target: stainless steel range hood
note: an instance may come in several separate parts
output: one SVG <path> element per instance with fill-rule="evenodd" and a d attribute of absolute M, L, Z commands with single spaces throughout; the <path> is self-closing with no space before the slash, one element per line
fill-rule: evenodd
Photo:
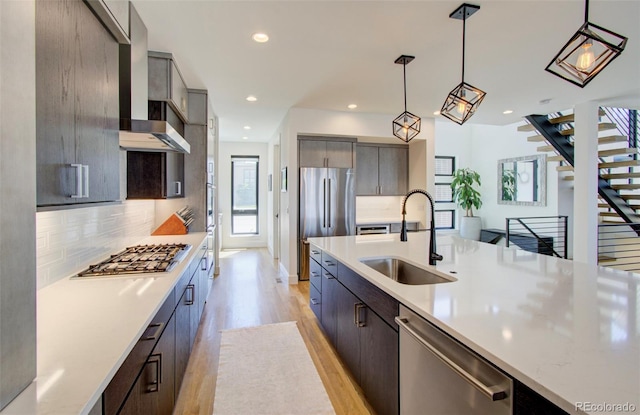
<path fill-rule="evenodd" d="M 128 127 L 123 128 L 122 122 L 119 138 L 120 147 L 125 149 L 149 151 L 177 151 L 185 153 L 190 153 L 190 145 L 167 121 L 147 120 L 129 120 Z"/>
<path fill-rule="evenodd" d="M 131 2 L 130 7 L 130 45 L 120 44 L 120 136 L 120 147 L 129 150 L 156 151 L 172 151 L 186 153 L 190 153 L 190 145 L 174 127 L 167 121 L 148 120 L 148 68 L 147 45 L 147 29 Z"/>

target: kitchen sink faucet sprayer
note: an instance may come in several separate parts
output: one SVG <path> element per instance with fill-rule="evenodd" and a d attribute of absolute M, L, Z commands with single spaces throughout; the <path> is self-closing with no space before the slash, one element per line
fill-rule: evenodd
<path fill-rule="evenodd" d="M 436 261 L 439 261 L 443 259 L 442 255 L 436 253 L 435 227 L 434 214 L 434 202 L 432 196 L 424 190 L 420 189 L 412 189 L 404 197 L 402 203 L 402 224 L 400 238 L 401 242 L 406 242 L 407 240 L 406 208 L 406 202 L 410 196 L 416 193 L 420 193 L 426 196 L 430 204 L 431 219 L 430 222 L 429 259 L 429 265 L 436 265 Z"/>

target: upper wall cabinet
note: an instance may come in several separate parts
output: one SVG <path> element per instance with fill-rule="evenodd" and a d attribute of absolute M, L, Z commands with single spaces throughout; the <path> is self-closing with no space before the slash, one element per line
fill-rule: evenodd
<path fill-rule="evenodd" d="M 118 65 L 119 46 L 86 5 L 81 0 L 36 1 L 36 100 L 37 206 L 52 206 L 96 202 L 119 200 L 119 88 Z"/>
<path fill-rule="evenodd" d="M 188 102 L 189 100 L 187 87 L 171 53 L 156 52 L 148 51 L 148 68 L 149 72 L 148 85 L 149 100 L 160 101 L 167 101 L 185 123 L 189 122 Z"/>
<path fill-rule="evenodd" d="M 299 136 L 299 167 L 320 167 L 343 168 L 354 168 L 353 157 L 353 147 L 356 140 L 352 138 L 316 137 Z"/>
<path fill-rule="evenodd" d="M 394 145 L 358 144 L 356 148 L 356 161 L 357 165 L 356 174 L 356 195 L 361 196 L 381 195 L 388 196 L 397 196 L 406 194 L 408 187 L 408 146 L 404 145 Z"/>
<path fill-rule="evenodd" d="M 93 10 L 96 15 L 102 22 L 106 28 L 117 41 L 122 44 L 130 44 L 129 21 L 129 0 L 85 0 L 86 4 Z"/>

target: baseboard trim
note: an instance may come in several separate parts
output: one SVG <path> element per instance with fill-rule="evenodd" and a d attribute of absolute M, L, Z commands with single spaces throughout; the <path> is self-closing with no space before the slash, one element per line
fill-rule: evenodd
<path fill-rule="evenodd" d="M 284 266 L 282 262 L 279 262 L 279 274 L 282 280 L 287 280 L 289 285 L 294 285 L 298 284 L 298 276 L 296 275 L 289 275 L 287 270 Z"/>

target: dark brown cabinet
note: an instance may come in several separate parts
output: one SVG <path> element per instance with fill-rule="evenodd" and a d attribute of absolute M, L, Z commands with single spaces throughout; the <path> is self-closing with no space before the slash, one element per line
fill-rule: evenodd
<path fill-rule="evenodd" d="M 184 154 L 173 152 L 151 152 L 127 151 L 127 199 L 160 199 L 184 197 L 185 192 L 184 183 Z"/>
<path fill-rule="evenodd" d="M 353 148 L 355 139 L 349 139 L 313 137 L 314 138 L 304 137 L 298 137 L 299 147 L 299 167 L 319 167 L 342 168 L 353 168 Z"/>
<path fill-rule="evenodd" d="M 176 320 L 174 314 L 168 322 L 156 346 L 146 361 L 141 372 L 119 414 L 126 415 L 133 415 L 147 413 L 158 415 L 171 415 L 174 407 L 175 369 L 175 340 Z"/>
<path fill-rule="evenodd" d="M 37 206 L 51 206 L 114 201 L 119 200 L 119 85 L 118 66 L 119 46 L 83 1 L 77 0 L 36 1 L 36 100 Z"/>
<path fill-rule="evenodd" d="M 408 189 L 408 146 L 404 145 L 393 145 L 363 144 L 359 143 L 356 147 L 356 195 L 361 196 L 381 195 L 388 196 L 395 196 L 407 194 Z"/>
<path fill-rule="evenodd" d="M 321 291 L 310 283 L 310 301 L 312 310 L 318 315 L 318 305 L 313 303 L 320 303 L 320 315 L 319 320 L 323 329 L 342 360 L 361 387 L 368 401 L 379 415 L 399 414 L 398 345 L 398 331 L 393 318 L 398 314 L 399 302 L 394 299 L 322 251 L 321 256 L 321 266 L 315 268 L 321 270 Z M 313 264 L 317 263 L 312 255 L 309 259 L 313 268 Z"/>
<path fill-rule="evenodd" d="M 158 101 L 167 101 L 185 123 L 189 123 L 188 106 L 188 96 L 187 87 L 171 53 L 148 51 L 148 69 L 149 73 L 148 82 L 149 100 Z"/>

